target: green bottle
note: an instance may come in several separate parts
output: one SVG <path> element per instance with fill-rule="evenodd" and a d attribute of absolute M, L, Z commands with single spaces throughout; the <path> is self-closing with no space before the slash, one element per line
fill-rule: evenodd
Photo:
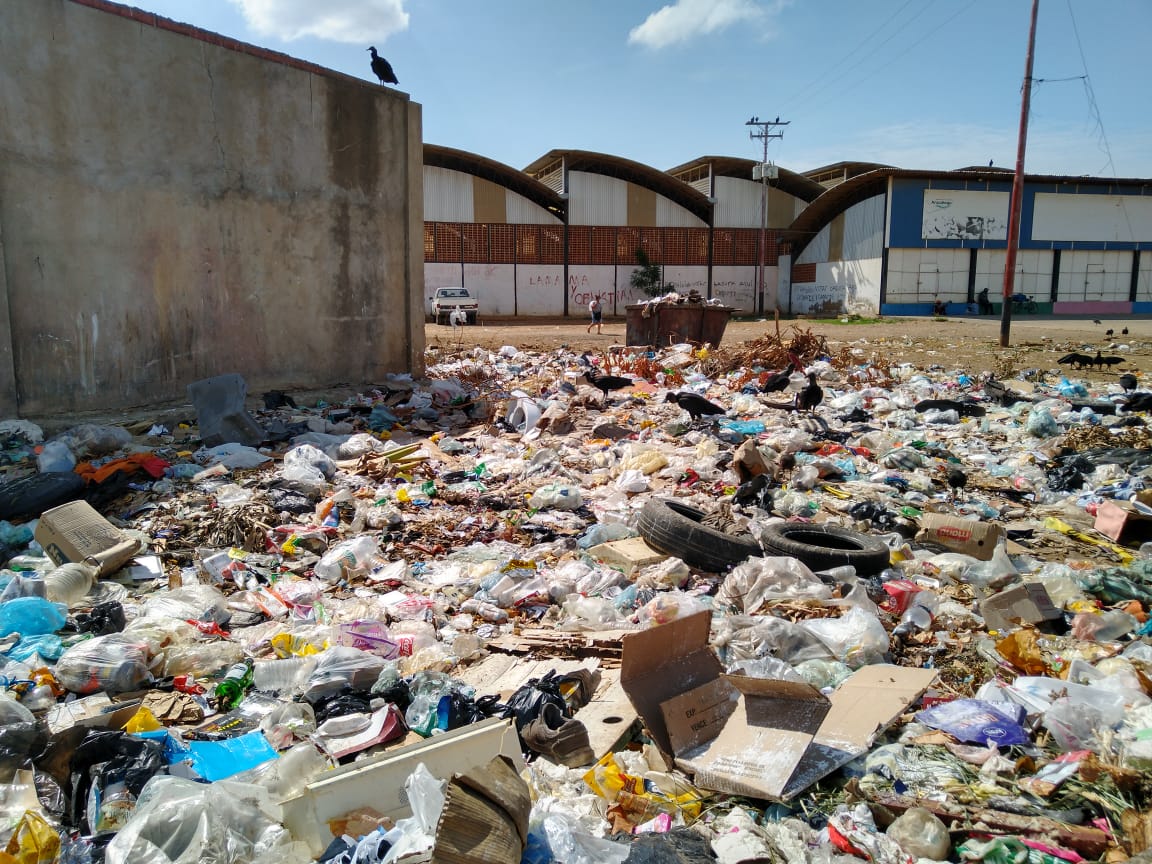
<path fill-rule="evenodd" d="M 252 660 L 248 659 L 231 667 L 226 674 L 224 679 L 218 683 L 214 692 L 218 710 L 223 711 L 229 711 L 237 706 L 246 692 L 253 684 L 254 664 Z"/>

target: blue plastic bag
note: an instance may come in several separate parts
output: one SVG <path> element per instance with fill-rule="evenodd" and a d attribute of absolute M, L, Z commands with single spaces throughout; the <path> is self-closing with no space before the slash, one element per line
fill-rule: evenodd
<path fill-rule="evenodd" d="M 1016 718 L 1011 717 L 1008 713 L 1019 707 L 1005 703 L 993 703 L 975 699 L 958 699 L 933 706 L 918 713 L 917 719 L 929 727 L 943 731 L 962 742 L 986 745 L 991 744 L 1001 747 L 1027 744 L 1031 742 L 1029 735 Z"/>
<path fill-rule="evenodd" d="M 16 632 L 24 636 L 43 635 L 53 633 L 63 627 L 66 622 L 66 609 L 60 604 L 52 603 L 40 597 L 19 597 L 0 604 L 0 638 Z"/>

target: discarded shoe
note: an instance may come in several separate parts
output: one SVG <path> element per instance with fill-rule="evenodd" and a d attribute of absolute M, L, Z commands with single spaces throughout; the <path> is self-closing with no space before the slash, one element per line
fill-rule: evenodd
<path fill-rule="evenodd" d="M 558 677 L 557 682 L 561 693 L 564 697 L 571 711 L 579 710 L 590 702 L 601 681 L 601 675 L 599 670 L 590 670 L 583 667 Z"/>
<path fill-rule="evenodd" d="M 594 762 L 596 757 L 590 746 L 590 739 L 586 728 L 581 721 L 565 718 L 560 708 L 553 703 L 544 703 L 539 716 L 523 729 L 522 736 L 524 743 L 530 750 L 555 762 L 571 768 L 586 766 Z"/>

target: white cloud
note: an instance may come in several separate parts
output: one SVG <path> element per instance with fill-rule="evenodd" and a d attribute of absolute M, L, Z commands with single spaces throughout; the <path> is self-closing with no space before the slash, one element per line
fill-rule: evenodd
<path fill-rule="evenodd" d="M 687 41 L 695 36 L 717 32 L 740 22 L 763 22 L 772 14 L 778 13 L 791 0 L 773 0 L 770 10 L 755 0 L 677 0 L 674 4 L 665 6 L 650 15 L 629 33 L 628 42 L 656 49 Z"/>
<path fill-rule="evenodd" d="M 311 0 L 230 0 L 240 7 L 249 26 L 259 34 L 289 41 L 308 36 L 340 42 L 353 43 L 384 42 L 390 35 L 408 29 L 409 15 L 403 10 L 404 0 L 326 0 L 322 4 Z"/>

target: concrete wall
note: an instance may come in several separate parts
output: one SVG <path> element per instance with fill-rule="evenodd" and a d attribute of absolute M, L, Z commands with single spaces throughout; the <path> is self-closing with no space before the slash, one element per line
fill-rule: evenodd
<path fill-rule="evenodd" d="M 4 0 L 0 7 L 0 208 L 0 281 L 10 312 L 10 331 L 0 315 L 0 341 L 10 339 L 14 385 L 0 394 L 5 412 L 33 416 L 92 409 L 115 409 L 184 397 L 187 382 L 230 371 L 243 374 L 251 387 L 318 387 L 337 382 L 370 382 L 390 371 L 419 370 L 423 351 L 422 160 L 420 109 L 406 95 L 99 0 Z M 6 384 L 0 347 L 0 388 Z"/>

